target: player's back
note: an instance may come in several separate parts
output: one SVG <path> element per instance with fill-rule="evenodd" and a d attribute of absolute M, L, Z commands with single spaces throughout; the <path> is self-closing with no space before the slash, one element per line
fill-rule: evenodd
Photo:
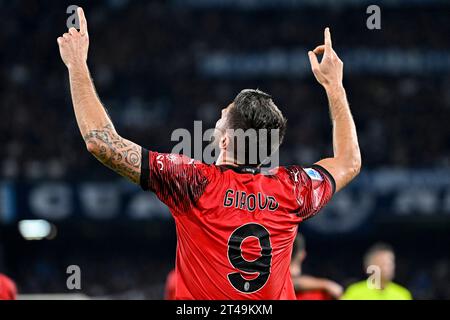
<path fill-rule="evenodd" d="M 320 167 L 304 170 L 300 166 L 281 167 L 268 174 L 261 174 L 258 169 L 252 168 L 208 165 L 190 160 L 176 155 L 163 155 L 149 152 L 149 177 L 148 187 L 154 191 L 162 201 L 168 205 L 175 219 L 178 239 L 176 269 L 177 278 L 176 295 L 177 299 L 295 299 L 289 268 L 293 242 L 296 235 L 298 223 L 315 214 L 330 198 L 334 189 L 332 178 Z M 152 170 L 152 160 L 155 165 Z"/>

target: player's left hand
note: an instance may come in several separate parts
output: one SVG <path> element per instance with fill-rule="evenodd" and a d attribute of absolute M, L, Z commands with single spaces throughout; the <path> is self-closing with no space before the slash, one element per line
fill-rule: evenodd
<path fill-rule="evenodd" d="M 87 27 L 87 22 L 82 8 L 80 6 L 77 10 L 78 15 L 80 24 L 80 31 L 78 31 L 73 27 L 68 30 L 68 32 L 63 34 L 63 36 L 57 38 L 60 54 L 63 61 L 68 68 L 78 65 L 86 63 L 87 59 L 88 50 L 89 44 L 89 39 Z"/>

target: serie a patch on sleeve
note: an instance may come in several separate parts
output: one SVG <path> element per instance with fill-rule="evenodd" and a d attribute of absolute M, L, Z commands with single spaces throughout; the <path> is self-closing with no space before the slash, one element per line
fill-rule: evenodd
<path fill-rule="evenodd" d="M 312 168 L 305 168 L 304 170 L 311 179 L 315 181 L 323 181 L 323 178 L 320 173 L 316 170 Z"/>

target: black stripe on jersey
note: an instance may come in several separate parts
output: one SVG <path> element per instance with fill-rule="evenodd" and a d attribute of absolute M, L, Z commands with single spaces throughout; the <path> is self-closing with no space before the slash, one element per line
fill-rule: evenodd
<path fill-rule="evenodd" d="M 332 187 L 332 194 L 334 194 L 336 190 L 336 185 L 335 181 L 333 177 L 329 171 L 328 171 L 323 167 L 319 165 L 315 164 L 310 168 L 315 169 L 317 169 L 326 175 L 329 179 L 331 183 Z"/>
<path fill-rule="evenodd" d="M 217 166 L 223 170 L 225 170 L 229 169 L 234 171 L 238 173 L 249 174 L 258 174 L 262 171 L 261 170 L 259 167 L 241 166 L 223 165 L 221 165 Z"/>
<path fill-rule="evenodd" d="M 141 146 L 141 166 L 140 181 L 140 185 L 143 190 L 149 190 L 149 177 L 150 173 L 149 166 L 149 151 Z"/>

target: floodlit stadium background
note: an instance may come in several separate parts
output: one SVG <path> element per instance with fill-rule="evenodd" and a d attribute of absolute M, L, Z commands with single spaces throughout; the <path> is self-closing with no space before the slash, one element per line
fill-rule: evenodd
<path fill-rule="evenodd" d="M 176 143 L 170 141 L 171 132 L 178 128 L 193 129 L 193 120 L 203 120 L 204 129 L 214 126 L 220 111 L 241 88 L 259 88 L 272 94 L 289 120 L 288 132 L 281 153 L 282 164 L 309 164 L 331 154 L 331 132 L 326 97 L 310 71 L 306 52 L 322 42 L 324 26 L 331 26 L 334 48 L 345 63 L 345 86 L 358 129 L 363 158 L 363 171 L 350 187 L 340 193 L 321 214 L 300 226 L 307 242 L 305 273 L 331 278 L 344 285 L 363 278 L 362 256 L 367 247 L 378 241 L 390 242 L 397 254 L 397 282 L 407 287 L 417 299 L 450 298 L 450 5 L 447 1 L 378 1 L 381 11 L 381 30 L 367 30 L 366 25 L 368 1 L 347 0 L 281 1 L 196 0 L 146 1 L 110 0 L 103 1 L 80 1 L 88 18 L 91 41 L 89 63 L 99 94 L 122 135 L 150 149 L 168 153 Z M 174 223 L 167 209 L 151 194 L 141 191 L 105 168 L 86 152 L 74 118 L 68 88 L 67 73 L 59 57 L 56 38 L 65 31 L 67 1 L 12 1 L 0 0 L 0 137 L 0 271 L 15 279 L 21 294 L 80 294 L 98 298 L 162 299 L 166 274 L 173 268 L 176 242 Z M 66 267 L 77 264 L 82 270 L 82 290 L 69 291 L 66 286 Z M 24 238 L 40 234 L 46 239 L 32 241 Z"/>

